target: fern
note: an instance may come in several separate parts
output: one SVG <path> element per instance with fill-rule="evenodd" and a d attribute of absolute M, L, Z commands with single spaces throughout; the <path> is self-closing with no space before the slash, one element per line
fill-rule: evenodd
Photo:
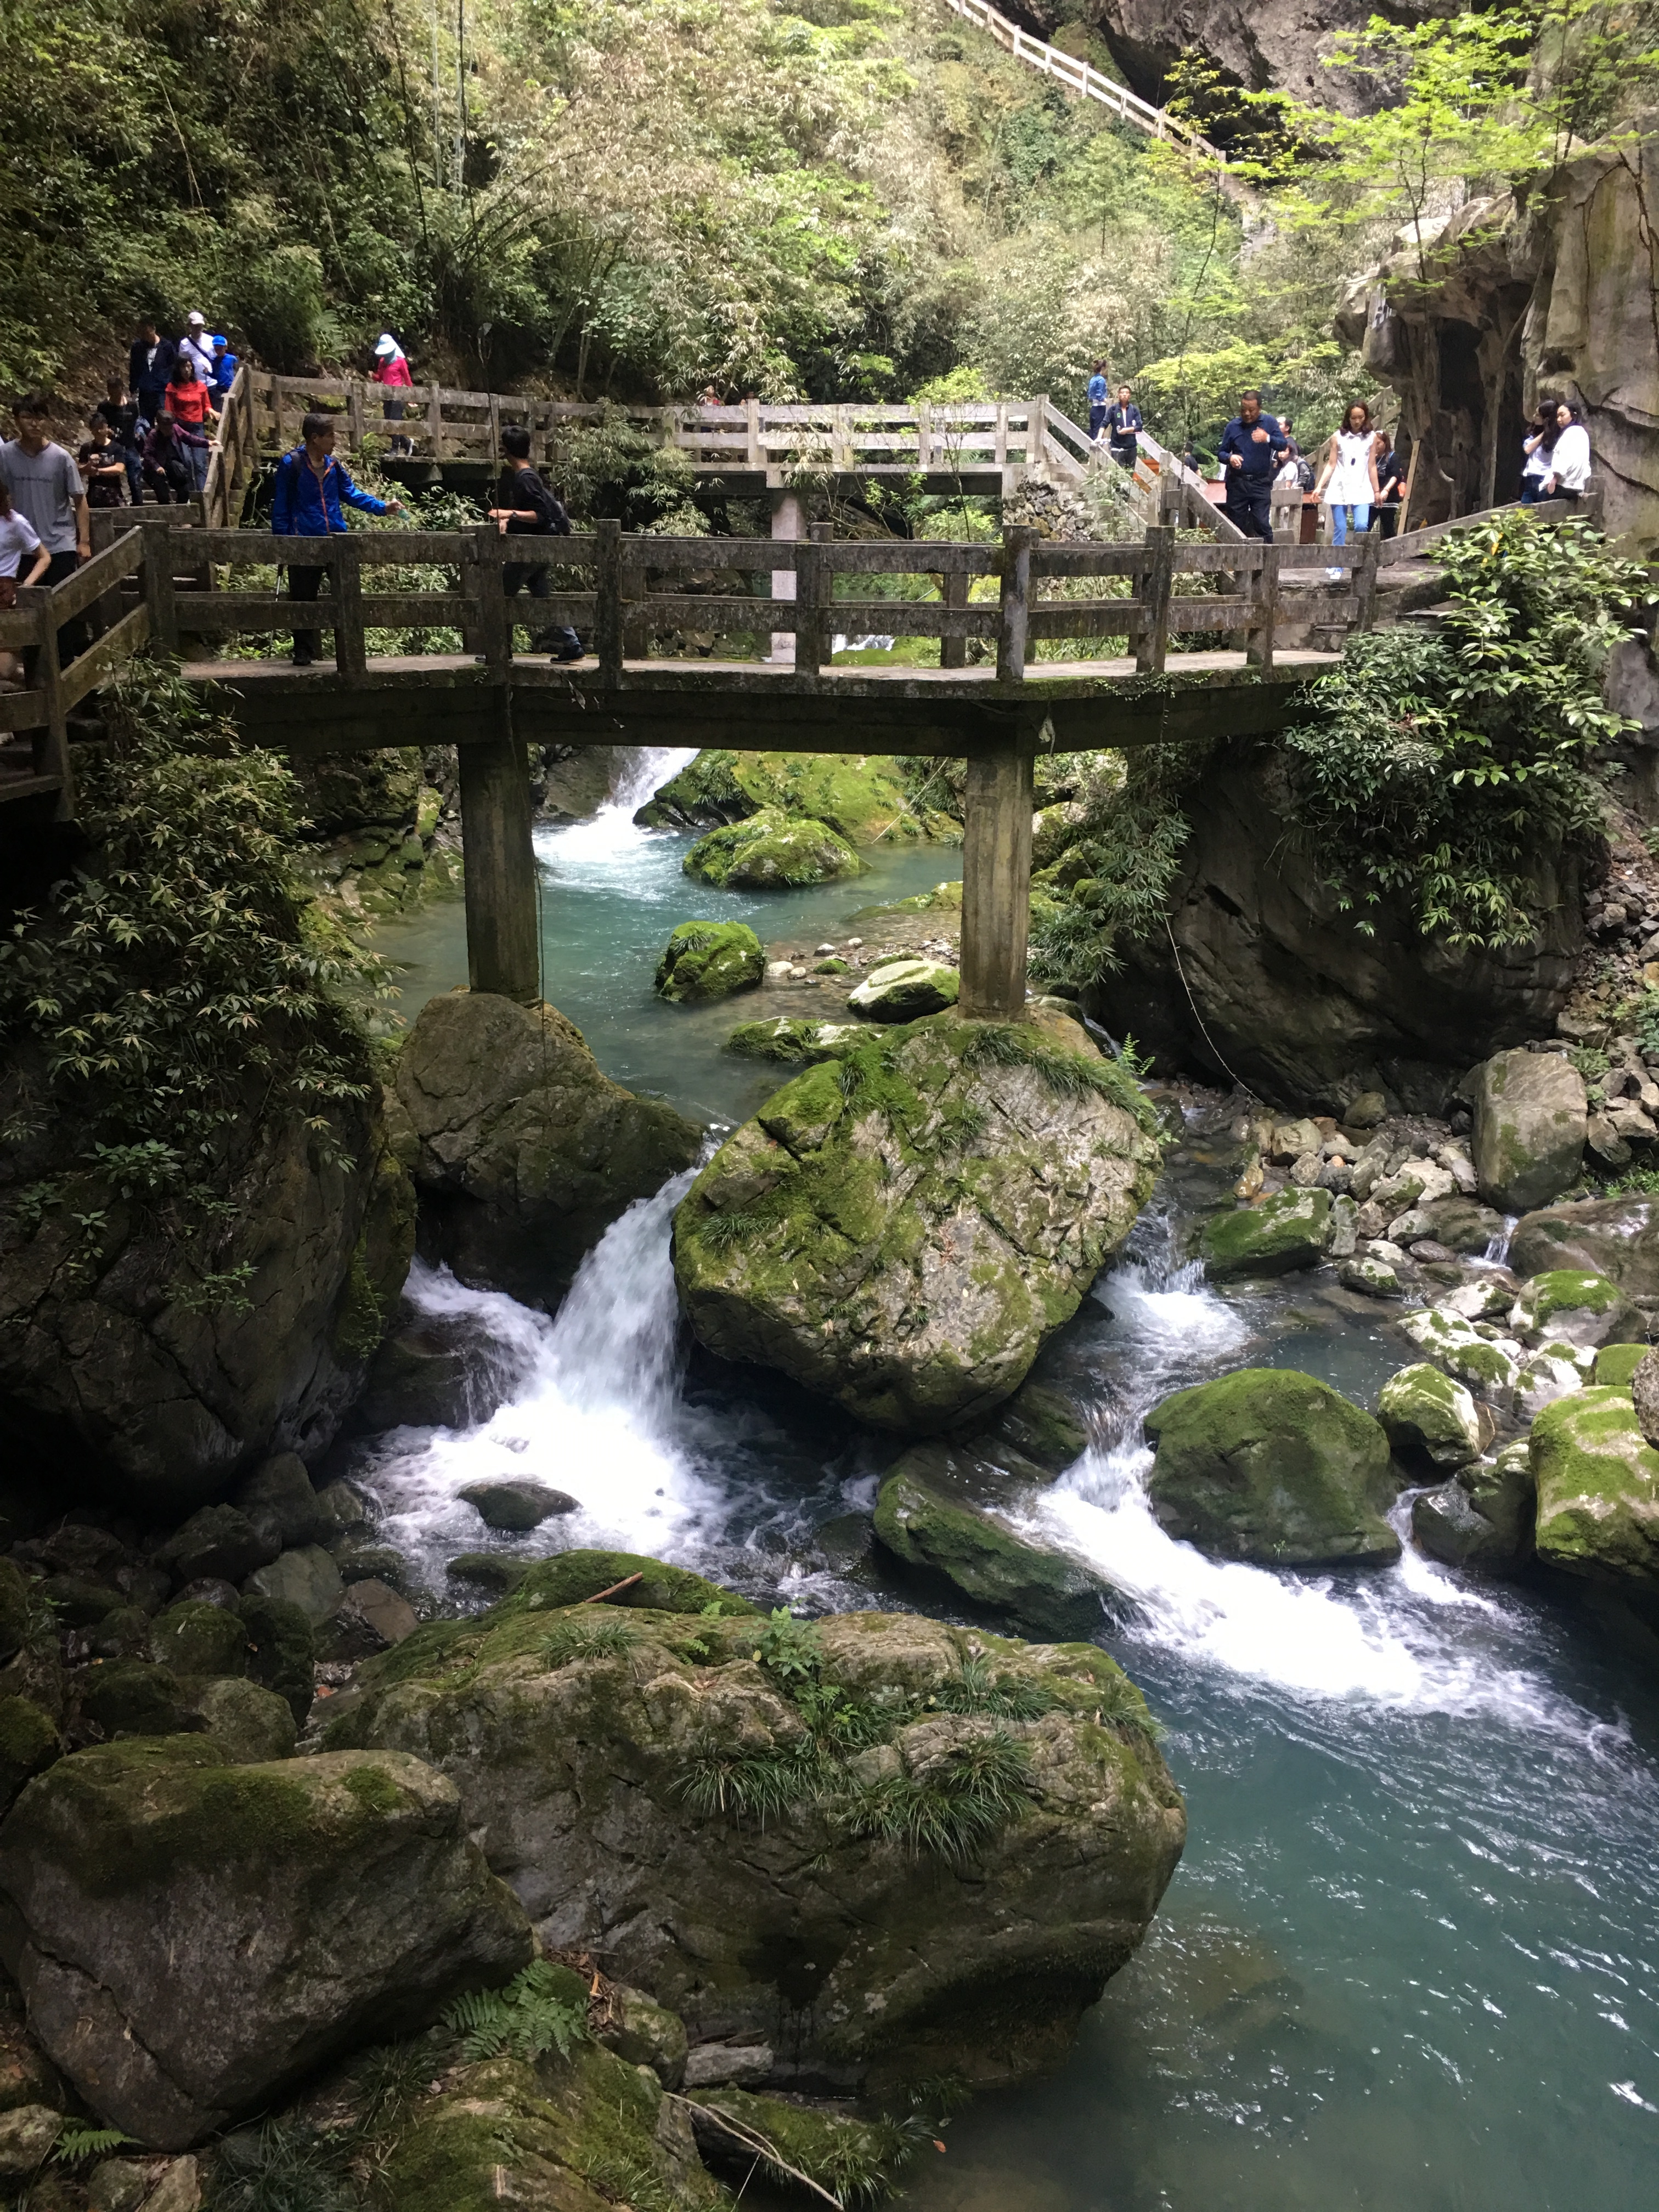
<path fill-rule="evenodd" d="M 64 2124 L 50 2153 L 53 2160 L 71 2166 L 94 2157 L 107 2156 L 124 2148 L 136 2145 L 136 2139 L 116 2128 L 90 2128 L 72 2121 Z"/>
<path fill-rule="evenodd" d="M 563 2059 L 586 2034 L 586 2007 L 564 1994 L 565 1974 L 545 1960 L 536 1960 L 500 1990 L 470 1992 L 457 1999 L 442 2014 L 444 2024 L 460 2038 L 463 2057 L 472 2062 L 507 2055 L 529 2063 L 556 2049 Z"/>

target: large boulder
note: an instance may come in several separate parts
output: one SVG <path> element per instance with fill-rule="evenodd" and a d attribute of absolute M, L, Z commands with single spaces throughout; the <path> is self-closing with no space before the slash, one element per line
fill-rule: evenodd
<path fill-rule="evenodd" d="M 8 1901 L 0 1947 L 27 1999 L 33 2033 L 101 2119 L 157 2148 L 179 2148 L 268 2104 L 324 2060 L 362 2039 L 382 2040 L 419 2026 L 459 1992 L 501 1982 L 529 1960 L 532 1942 L 521 1910 L 467 1837 L 456 1789 L 418 1759 L 393 1752 L 355 1752 L 233 1766 L 209 1738 L 102 1747 L 62 1760 L 27 1788 L 0 1829 L 0 1891 Z"/>
<path fill-rule="evenodd" d="M 718 887 L 738 889 L 788 889 L 839 880 L 862 873 L 865 866 L 849 844 L 821 822 L 793 817 L 769 807 L 734 825 L 711 831 L 695 844 L 682 864 L 686 873 Z"/>
<path fill-rule="evenodd" d="M 1267 1277 L 1311 1267 L 1322 1260 L 1330 1239 L 1332 1200 L 1329 1192 L 1318 1187 L 1288 1190 L 1249 1206 L 1221 1212 L 1206 1219 L 1200 1232 L 1199 1247 L 1207 1275 L 1215 1281 L 1238 1277 Z"/>
<path fill-rule="evenodd" d="M 666 782 L 633 817 L 641 826 L 703 829 L 742 822 L 766 807 L 825 823 L 852 846 L 915 842 L 928 835 L 960 835 L 959 827 L 942 814 L 915 810 L 906 789 L 902 768 L 891 757 L 876 755 L 757 753 L 705 750 Z"/>
<path fill-rule="evenodd" d="M 1509 1318 L 1514 1333 L 1534 1341 L 1557 1341 L 1579 1348 L 1592 1348 L 1614 1340 L 1633 1341 L 1645 1334 L 1640 1317 L 1614 1282 L 1598 1274 L 1574 1269 L 1553 1269 L 1531 1278 L 1523 1285 Z"/>
<path fill-rule="evenodd" d="M 495 994 L 457 992 L 434 998 L 423 1007 L 398 1056 L 398 1138 L 420 1196 L 420 1249 L 469 1284 L 503 1288 L 526 1304 L 551 1305 L 568 1287 L 583 1255 L 627 1206 L 696 1159 L 702 1133 L 665 1103 L 634 1095 L 605 1077 L 577 1029 L 549 1005 L 525 1006 Z"/>
<path fill-rule="evenodd" d="M 720 1356 L 775 1366 L 876 1427 L 931 1434 L 986 1411 L 1020 1384 L 1045 1337 L 1072 1315 L 1103 1261 L 1123 1242 L 1151 1188 L 1160 1156 L 1152 1111 L 1120 1065 L 1070 1053 L 1024 1025 L 967 1023 L 943 1015 L 871 1041 L 839 1065 L 816 1066 L 787 1085 L 727 1141 L 698 1178 L 675 1215 L 674 1260 L 680 1292 L 696 1335 Z"/>
<path fill-rule="evenodd" d="M 887 1023 L 904 1023 L 942 1011 L 958 1003 L 959 971 L 943 962 L 923 957 L 899 956 L 875 965 L 848 996 L 848 1008 L 864 1018 Z"/>
<path fill-rule="evenodd" d="M 1242 737 L 1218 748 L 1180 800 L 1189 829 L 1168 895 L 1169 927 L 1114 947 L 1121 965 L 1088 990 L 1087 1006 L 1115 1036 L 1127 1033 L 1174 1067 L 1206 1071 L 1224 1085 L 1241 1080 L 1266 1100 L 1339 1110 L 1358 1094 L 1384 1090 L 1408 1110 L 1441 1113 L 1472 1060 L 1551 1030 L 1573 983 L 1584 947 L 1580 856 L 1540 847 L 1533 854 L 1528 903 L 1543 919 L 1533 942 L 1489 951 L 1422 935 L 1414 899 L 1406 891 L 1367 908 L 1365 933 L 1342 903 L 1318 838 L 1285 832 L 1296 807 L 1283 752 Z"/>
<path fill-rule="evenodd" d="M 678 925 L 672 932 L 654 978 L 656 994 L 672 1003 L 715 1000 L 762 983 L 765 970 L 765 947 L 747 923 L 690 921 Z"/>
<path fill-rule="evenodd" d="M 1659 1578 L 1659 1452 L 1644 1437 L 1629 1391 L 1595 1385 L 1559 1400 L 1540 1413 L 1530 1431 L 1531 1463 L 1537 1490 L 1536 1546 L 1540 1559 L 1574 1573 L 1611 1583 L 1651 1583 Z"/>
<path fill-rule="evenodd" d="M 1384 1384 L 1378 1398 L 1377 1417 L 1393 1449 L 1408 1462 L 1417 1460 L 1442 1473 L 1452 1472 L 1476 1459 L 1494 1432 L 1492 1418 L 1464 1387 L 1432 1364 L 1423 1361 L 1399 1370 Z"/>
<path fill-rule="evenodd" d="M 415 1220 L 410 1182 L 390 1147 L 377 1103 L 337 1103 L 312 1127 L 301 1117 L 266 1124 L 252 1113 L 235 1135 L 224 1224 L 213 1264 L 225 1294 L 203 1295 L 142 1189 L 72 1175 L 62 1206 L 27 1218 L 8 1209 L 9 1161 L 18 1162 L 21 1183 L 53 1172 L 50 1158 L 0 1158 L 0 1460 L 18 1473 L 49 1467 L 60 1499 L 101 1486 L 149 1516 L 173 1519 L 222 1493 L 238 1474 L 274 1450 L 320 1451 L 334 1438 L 397 1304 L 411 1255 Z M 86 1264 L 86 1237 L 75 1215 L 100 1215 L 95 1265 Z M 8 1110 L 4 1071 L 0 1069 L 0 1123 Z"/>
<path fill-rule="evenodd" d="M 1577 1180 L 1589 1121 L 1584 1079 L 1564 1054 L 1515 1050 L 1496 1054 L 1475 1071 L 1472 1085 L 1474 1114 L 1472 1146 L 1480 1196 L 1505 1214 L 1519 1214 L 1547 1204 Z"/>
<path fill-rule="evenodd" d="M 930 1440 L 912 1446 L 890 1470 L 881 1485 L 875 1516 L 875 1534 L 888 1553 L 905 1565 L 946 1583 L 973 1605 L 1001 1613 L 1024 1632 L 1085 1638 L 1099 1630 L 1109 1585 L 1094 1569 L 1061 1550 L 1034 1541 L 1021 1525 L 1024 1511 L 1054 1474 L 1006 1447 L 978 1449 Z"/>
<path fill-rule="evenodd" d="M 1574 1201 L 1527 1212 L 1516 1224 L 1510 1242 L 1509 1265 L 1523 1279 L 1563 1268 L 1600 1275 L 1615 1282 L 1628 1297 L 1638 1303 L 1659 1302 L 1659 1200 L 1633 1194 L 1607 1199 Z"/>
<path fill-rule="evenodd" d="M 1146 1430 L 1157 1449 L 1149 1486 L 1154 1512 L 1166 1530 L 1219 1556 L 1283 1565 L 1388 1563 L 1400 1556 L 1400 1540 L 1383 1516 L 1401 1486 L 1392 1467 L 1388 1437 L 1376 1421 L 1321 1381 L 1294 1370 L 1246 1369 L 1173 1395 L 1146 1415 Z"/>
<path fill-rule="evenodd" d="M 767 2047 L 774 2077 L 848 2083 L 955 2070 L 981 2082 L 1018 2078 L 1054 2061 L 1087 2005 L 1139 1943 L 1182 1846 L 1184 1815 L 1133 1687 L 1104 1652 L 1085 1644 L 1031 1648 L 912 1615 L 846 1614 L 814 1624 L 581 1606 L 550 1611 L 524 1588 L 482 1620 L 431 1626 L 361 1671 L 359 1692 L 337 1701 L 327 1741 L 411 1752 L 452 1778 L 491 1865 L 514 1885 L 546 1945 L 602 1950 L 608 1974 L 649 1990 L 685 2020 L 699 2080 L 698 2045 Z"/>

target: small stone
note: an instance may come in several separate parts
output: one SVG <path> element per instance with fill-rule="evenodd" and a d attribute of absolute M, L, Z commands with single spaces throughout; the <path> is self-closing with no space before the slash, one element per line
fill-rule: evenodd
<path fill-rule="evenodd" d="M 203 2201 L 199 2162 L 191 2155 L 172 2160 L 159 2183 L 143 2202 L 143 2212 L 199 2212 Z"/>
<path fill-rule="evenodd" d="M 1359 1238 L 1368 1240 L 1382 1236 L 1388 1225 L 1387 1210 L 1373 1200 L 1366 1200 L 1358 1208 L 1355 1222 L 1356 1233 Z"/>
<path fill-rule="evenodd" d="M 261 1596 L 295 1605 L 315 1625 L 330 1619 L 340 1602 L 344 1586 L 337 1565 L 329 1553 L 318 1546 L 311 1545 L 284 1552 L 277 1559 L 249 1577 L 244 1587 L 245 1595 Z"/>
<path fill-rule="evenodd" d="M 1328 1252 L 1333 1261 L 1352 1257 L 1357 1247 L 1359 1209 L 1352 1197 L 1340 1195 L 1334 1200 L 1331 1214 L 1331 1226 Z"/>
<path fill-rule="evenodd" d="M 0 2175 L 12 2179 L 33 2175 L 43 2165 L 65 2122 L 63 2114 L 42 2105 L 26 2105 L 0 2115 Z"/>
<path fill-rule="evenodd" d="M 418 1628 L 418 1619 L 406 1600 L 384 1583 L 365 1579 L 350 1584 L 335 1614 L 328 1656 L 337 1660 L 352 1660 L 373 1656 L 403 1641 Z"/>
<path fill-rule="evenodd" d="M 475 1482 L 460 1488 L 457 1496 L 473 1505 L 489 1528 L 513 1533 L 525 1533 L 533 1529 L 547 1519 L 580 1510 L 580 1501 L 564 1492 L 531 1480 Z"/>
<path fill-rule="evenodd" d="M 1409 1246 L 1410 1257 L 1420 1263 L 1439 1264 L 1455 1262 L 1457 1255 L 1447 1248 L 1431 1238 L 1420 1238 Z"/>
<path fill-rule="evenodd" d="M 1346 1126 L 1353 1129 L 1363 1130 L 1374 1127 L 1386 1118 L 1389 1110 L 1387 1102 L 1382 1092 L 1368 1091 L 1362 1094 L 1349 1105 L 1343 1117 Z"/>
<path fill-rule="evenodd" d="M 1360 1294 L 1378 1298 L 1403 1297 L 1407 1287 L 1396 1268 L 1370 1253 L 1345 1260 L 1338 1265 L 1338 1277 L 1344 1286 Z"/>
<path fill-rule="evenodd" d="M 765 973 L 768 981 L 775 982 L 787 981 L 791 974 L 791 963 L 787 960 L 775 960 L 767 964 Z"/>
<path fill-rule="evenodd" d="M 87 2197 L 88 2212 L 137 2212 L 150 2192 L 151 2166 L 130 2160 L 105 2160 L 94 2167 L 88 2186 Z"/>
<path fill-rule="evenodd" d="M 835 953 L 836 948 L 833 943 L 825 942 L 814 948 L 819 956 L 831 955 Z"/>
<path fill-rule="evenodd" d="M 232 1499 L 258 1532 L 280 1547 L 312 1545 L 326 1532 L 327 1522 L 303 1463 L 294 1453 L 283 1453 L 266 1460 L 239 1488 Z"/>
<path fill-rule="evenodd" d="M 765 2045 L 738 2045 L 711 2041 L 691 2048 L 687 2055 L 683 2078 L 687 2090 L 730 2085 L 751 2086 L 763 2082 L 772 2072 L 775 2062 L 772 2048 Z"/>
<path fill-rule="evenodd" d="M 281 1545 L 267 1529 L 257 1529 L 244 1513 L 228 1504 L 205 1506 L 191 1516 L 162 1548 L 157 1558 L 171 1566 L 179 1580 L 186 1583 L 203 1578 L 224 1579 L 235 1583 L 276 1557 Z"/>
<path fill-rule="evenodd" d="M 1302 1189 L 1321 1186 L 1324 1164 L 1318 1150 L 1310 1150 L 1297 1158 L 1291 1167 L 1290 1178 L 1291 1184 Z"/>
<path fill-rule="evenodd" d="M 192 1710 L 204 1728 L 233 1764 L 261 1764 L 294 1755 L 298 1729 L 289 1702 L 271 1691 L 244 1679 L 222 1675 L 204 1684 L 195 1698 Z"/>
<path fill-rule="evenodd" d="M 1307 1152 L 1317 1153 L 1323 1140 L 1314 1120 L 1305 1119 L 1279 1124 L 1274 1128 L 1271 1141 L 1270 1156 L 1276 1164 L 1285 1164 L 1297 1161 Z"/>
<path fill-rule="evenodd" d="M 504 1592 L 517 1587 L 529 1570 L 524 1563 L 498 1553 L 471 1552 L 453 1555 L 447 1564 L 446 1573 L 451 1579 Z"/>
<path fill-rule="evenodd" d="M 1234 1195 L 1237 1199 L 1247 1202 L 1261 1194 L 1266 1177 L 1260 1158 L 1249 1162 L 1234 1186 Z"/>

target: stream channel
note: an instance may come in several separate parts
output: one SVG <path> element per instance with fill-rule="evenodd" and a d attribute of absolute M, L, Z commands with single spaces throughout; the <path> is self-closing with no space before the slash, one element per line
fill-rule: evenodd
<path fill-rule="evenodd" d="M 1304 1369 L 1370 1407 L 1385 1376 L 1416 1355 L 1382 1307 L 1366 1309 L 1323 1273 L 1218 1292 L 1179 1256 L 1194 1211 L 1221 1202 L 1228 1176 L 1196 1140 L 1178 1149 L 1128 1248 L 1038 1364 L 1095 1407 L 1101 1441 L 1046 1495 L 1040 1516 L 1126 1594 L 1099 1637 L 1146 1692 L 1189 1811 L 1188 1847 L 1143 1948 L 1087 2019 L 1069 2063 L 1048 2081 L 975 2100 L 916 2170 L 904 2201 L 930 2212 L 1647 2212 L 1659 2198 L 1659 1696 L 1652 1639 L 1615 1606 L 1556 1580 L 1482 1585 L 1412 1553 L 1388 1572 L 1310 1578 L 1211 1562 L 1161 1532 L 1146 1504 L 1139 1415 L 1171 1389 L 1249 1364 Z M 698 1360 L 678 1326 L 667 1243 L 685 1176 L 611 1229 L 554 1320 L 416 1266 L 413 1302 L 481 1322 L 511 1386 L 493 1417 L 467 1431 L 398 1429 L 360 1448 L 356 1471 L 378 1497 L 393 1540 L 441 1590 L 447 1558 L 493 1541 L 525 1553 L 602 1542 L 659 1556 L 811 1612 L 915 1602 L 863 1553 L 860 1525 L 894 1449 L 781 1382 L 739 1394 Z M 957 873 L 957 856 L 934 846 L 881 860 L 860 884 L 759 897 L 707 890 L 680 873 L 688 838 L 635 830 L 631 811 L 686 755 L 655 754 L 594 822 L 538 834 L 548 996 L 582 1028 L 605 1072 L 720 1127 L 750 1112 L 780 1075 L 720 1049 L 745 1001 L 694 1011 L 655 1001 L 650 975 L 672 926 L 694 915 L 746 918 L 771 937 L 845 939 L 851 912 Z M 404 1013 L 465 977 L 459 903 L 383 929 L 377 945 L 403 969 Z M 490 1539 L 454 1492 L 469 1480 L 532 1473 L 579 1497 L 584 1509 L 526 1539 Z"/>

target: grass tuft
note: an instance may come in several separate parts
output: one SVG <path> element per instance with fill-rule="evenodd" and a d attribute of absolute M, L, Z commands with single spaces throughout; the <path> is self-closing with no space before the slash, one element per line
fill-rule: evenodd
<path fill-rule="evenodd" d="M 836 1824 L 850 1838 L 898 1842 L 919 1856 L 925 1850 L 958 1863 L 995 1832 L 1029 1810 L 1035 1799 L 1029 1750 L 1000 1729 L 957 1747 L 927 1777 L 892 1776 L 848 1790 L 833 1808 Z"/>

